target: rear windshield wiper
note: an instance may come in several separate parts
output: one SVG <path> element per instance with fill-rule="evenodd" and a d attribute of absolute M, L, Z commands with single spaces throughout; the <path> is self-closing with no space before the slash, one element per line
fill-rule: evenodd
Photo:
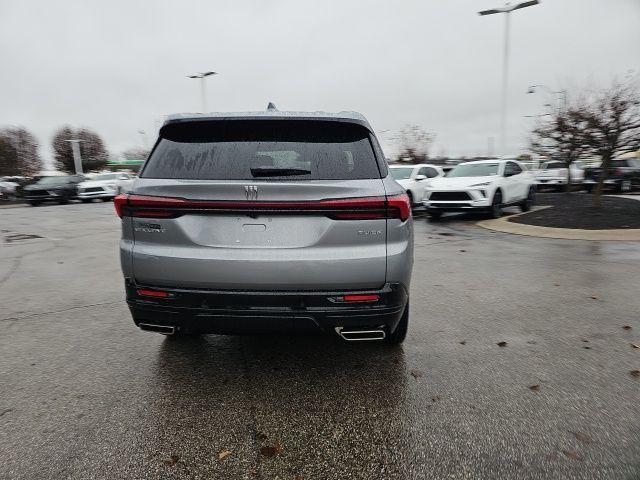
<path fill-rule="evenodd" d="M 255 177 L 287 176 L 304 175 L 310 175 L 311 171 L 306 169 L 290 168 L 263 167 L 250 168 L 251 174 Z"/>

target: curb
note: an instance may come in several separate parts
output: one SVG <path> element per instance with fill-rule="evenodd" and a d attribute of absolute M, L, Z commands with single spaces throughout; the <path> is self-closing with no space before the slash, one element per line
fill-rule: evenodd
<path fill-rule="evenodd" d="M 545 238 L 599 241 L 640 241 L 640 229 L 611 229 L 597 230 L 575 229 L 546 227 L 514 223 L 507 219 L 516 217 L 529 212 L 524 212 L 497 219 L 482 220 L 476 223 L 477 226 L 490 230 L 513 234 Z M 538 210 L 551 207 L 547 206 L 542 206 L 537 208 Z"/>

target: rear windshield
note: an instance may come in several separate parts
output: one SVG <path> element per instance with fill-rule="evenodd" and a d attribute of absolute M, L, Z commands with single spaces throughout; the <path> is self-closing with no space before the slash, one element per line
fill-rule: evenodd
<path fill-rule="evenodd" d="M 367 130 L 363 127 L 346 123 L 314 121 L 270 121 L 222 121 L 176 124 L 164 129 L 160 140 L 141 173 L 141 178 L 223 180 L 273 179 L 308 180 L 340 180 L 381 178 Z"/>

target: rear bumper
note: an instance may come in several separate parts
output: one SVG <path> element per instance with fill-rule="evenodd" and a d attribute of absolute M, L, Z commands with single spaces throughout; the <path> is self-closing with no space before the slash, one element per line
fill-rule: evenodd
<path fill-rule="evenodd" d="M 233 334 L 247 333 L 333 331 L 337 327 L 364 329 L 382 326 L 389 331 L 394 331 L 407 305 L 408 295 L 406 288 L 400 284 L 386 284 L 382 289 L 361 291 L 230 291 L 199 290 L 136 285 L 132 280 L 126 280 L 127 302 L 135 324 L 145 323 L 173 327 L 177 330 L 198 333 Z M 378 301 L 349 303 L 337 301 L 339 297 L 351 294 L 365 294 L 378 295 Z M 154 298 L 137 294 L 140 289 L 160 290 L 172 296 L 165 298 Z"/>

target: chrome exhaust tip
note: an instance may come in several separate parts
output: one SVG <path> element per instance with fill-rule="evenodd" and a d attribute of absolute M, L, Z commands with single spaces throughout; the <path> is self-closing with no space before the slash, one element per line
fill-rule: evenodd
<path fill-rule="evenodd" d="M 146 323 L 139 323 L 138 326 L 141 330 L 154 332 L 166 335 L 172 335 L 176 332 L 176 328 L 174 326 L 158 325 Z"/>
<path fill-rule="evenodd" d="M 384 340 L 386 336 L 385 332 L 382 328 L 365 330 L 353 329 L 345 330 L 345 327 L 335 327 L 335 331 L 340 337 L 346 341 L 377 341 Z"/>

